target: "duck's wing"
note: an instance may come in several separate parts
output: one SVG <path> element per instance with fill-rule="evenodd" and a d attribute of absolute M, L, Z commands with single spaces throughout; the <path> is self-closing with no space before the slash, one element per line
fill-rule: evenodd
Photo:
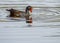
<path fill-rule="evenodd" d="M 22 13 L 26 13 L 24 11 L 20 11 Z"/>

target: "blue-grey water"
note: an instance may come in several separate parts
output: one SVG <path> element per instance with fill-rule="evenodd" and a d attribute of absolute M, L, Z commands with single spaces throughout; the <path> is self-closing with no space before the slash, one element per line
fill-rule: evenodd
<path fill-rule="evenodd" d="M 60 2 L 59 0 L 55 1 L 57 0 L 32 0 L 32 3 L 30 0 L 26 1 L 28 0 L 20 0 L 16 1 L 18 0 L 0 0 L 1 1 L 0 4 L 1 4 L 0 9 L 0 43 L 60 43 L 60 12 L 59 8 L 60 10 L 59 5 L 60 5 L 59 2 Z M 29 5 L 32 5 L 33 7 L 32 18 L 33 16 L 33 22 L 32 26 L 27 26 L 29 25 L 25 23 L 25 20 L 21 21 L 18 21 L 7 19 L 6 16 L 9 15 L 9 12 L 5 10 L 8 9 L 13 8 L 19 10 L 25 11 L 25 7 Z M 45 2 L 47 3 L 43 4 L 40 5 L 40 2 Z M 24 6 L 23 4 L 22 6 L 23 3 L 18 2 L 18 1 L 22 1 L 24 2 Z M 58 4 L 51 4 L 52 3 L 58 3 Z M 46 4 L 49 3 L 50 3 L 50 4 Z M 13 5 L 16 4 L 18 5 Z M 39 5 L 37 5 L 38 3 Z M 36 2 L 33 2 L 34 1 Z M 55 8 L 52 8 L 53 7 Z"/>

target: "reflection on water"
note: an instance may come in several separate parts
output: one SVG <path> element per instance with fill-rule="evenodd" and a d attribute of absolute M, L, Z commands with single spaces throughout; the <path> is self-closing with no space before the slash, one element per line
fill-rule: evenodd
<path fill-rule="evenodd" d="M 60 37 L 60 35 L 52 35 L 50 36 L 43 36 L 46 37 Z"/>

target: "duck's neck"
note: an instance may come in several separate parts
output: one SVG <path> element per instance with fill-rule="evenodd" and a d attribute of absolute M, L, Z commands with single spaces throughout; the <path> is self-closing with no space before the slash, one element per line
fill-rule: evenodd
<path fill-rule="evenodd" d="M 30 16 L 32 13 L 30 10 L 29 12 Z"/>
<path fill-rule="evenodd" d="M 27 15 L 31 15 L 31 12 L 29 11 L 26 12 Z"/>

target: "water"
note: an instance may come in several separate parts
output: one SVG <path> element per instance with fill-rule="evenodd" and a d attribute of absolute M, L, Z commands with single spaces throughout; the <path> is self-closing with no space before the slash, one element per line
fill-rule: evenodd
<path fill-rule="evenodd" d="M 60 18 L 59 20 L 60 16 L 59 13 L 60 15 L 60 9 L 59 11 L 60 8 L 36 8 L 38 9 L 34 8 L 33 9 L 33 15 L 32 13 L 33 18 L 33 22 L 32 26 L 26 26 L 28 25 L 24 22 L 26 21 L 20 21 L 7 19 L 6 16 L 9 15 L 9 12 L 6 11 L 6 9 L 10 9 L 12 5 L 2 5 L 0 8 L 0 43 L 60 43 Z M 15 6 L 18 6 L 20 8 L 16 8 L 14 9 L 22 10 L 24 11 L 25 7 L 24 6 L 26 5 L 22 6 L 18 5 L 14 5 L 12 8 Z M 46 2 L 50 2 L 50 1 L 46 0 Z M 58 6 L 59 4 L 55 5 L 53 6 Z M 0 4 L 4 4 L 3 2 Z M 11 0 L 8 0 L 8 1 L 12 1 Z M 5 6 L 4 7 L 4 8 L 1 7 Z M 59 0 L 57 1 L 58 3 Z M 51 3 L 52 2 L 54 1 L 51 1 Z M 49 6 L 51 7 L 50 4 Z M 3 0 L 5 1 L 6 1 L 6 0 Z M 5 3 L 8 4 L 6 2 Z M 17 4 L 16 2 L 15 4 Z M 26 4 L 25 2 L 24 4 Z M 16 1 L 17 0 L 15 0 L 15 1 Z M 38 0 L 38 1 L 39 1 L 40 0 Z M 12 3 L 13 3 L 14 2 L 12 2 Z M 9 4 L 10 4 L 10 3 L 9 2 Z M 31 3 L 30 2 L 30 4 L 31 4 Z M 36 4 L 37 4 L 37 3 L 36 2 Z M 38 4 L 39 4 L 39 3 L 38 2 Z M 27 5 L 28 5 L 28 4 L 27 3 Z M 36 5 L 35 4 L 35 6 L 36 6 Z M 44 6 L 44 5 L 43 4 L 43 6 Z M 46 6 L 46 5 L 45 4 L 45 6 Z M 48 6 L 48 5 L 47 4 L 47 6 Z M 39 7 L 40 7 L 40 6 L 39 5 Z M 23 9 L 21 9 L 21 8 L 22 8 Z M 55 2 L 56 2 L 56 1 L 55 1 Z"/>
<path fill-rule="evenodd" d="M 60 43 L 60 22 L 52 22 L 46 23 L 42 22 L 36 23 L 38 22 L 34 22 L 31 27 L 28 27 L 26 23 L 24 22 L 0 22 L 0 43 Z"/>

